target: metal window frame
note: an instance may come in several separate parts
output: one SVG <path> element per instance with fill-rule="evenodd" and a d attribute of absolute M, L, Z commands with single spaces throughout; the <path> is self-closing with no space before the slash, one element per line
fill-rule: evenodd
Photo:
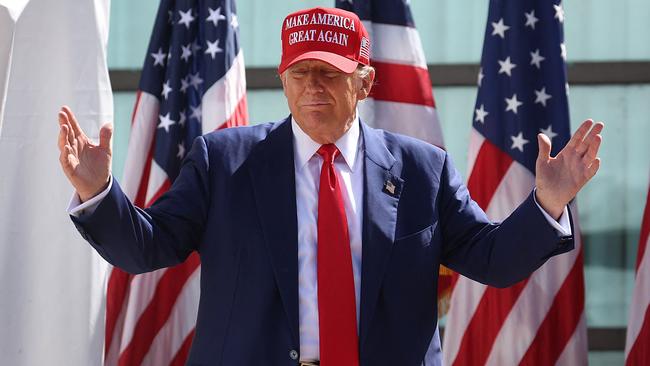
<path fill-rule="evenodd" d="M 573 85 L 650 84 L 650 61 L 609 61 L 605 62 L 576 62 L 568 64 L 568 72 L 569 84 Z M 429 64 L 428 68 L 433 87 L 476 86 L 479 64 Z M 281 84 L 275 67 L 250 67 L 246 69 L 248 90 L 258 90 L 281 89 Z M 137 90 L 141 69 L 110 69 L 109 74 L 114 92 L 132 92 Z"/>

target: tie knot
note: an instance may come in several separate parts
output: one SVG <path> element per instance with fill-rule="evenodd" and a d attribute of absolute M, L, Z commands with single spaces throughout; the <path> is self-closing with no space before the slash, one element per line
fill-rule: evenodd
<path fill-rule="evenodd" d="M 324 144 L 319 148 L 317 152 L 325 161 L 326 162 L 331 164 L 334 160 L 337 155 L 338 155 L 339 151 L 335 144 Z"/>

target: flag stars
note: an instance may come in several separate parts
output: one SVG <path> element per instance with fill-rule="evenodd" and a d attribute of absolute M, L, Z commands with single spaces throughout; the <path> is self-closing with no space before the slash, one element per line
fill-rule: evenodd
<path fill-rule="evenodd" d="M 184 93 L 186 92 L 190 85 L 191 85 L 189 79 L 188 81 L 188 76 L 187 76 L 181 79 L 181 86 L 180 91 Z"/>
<path fill-rule="evenodd" d="M 230 24 L 233 29 L 237 29 L 239 26 L 238 19 L 237 15 L 233 13 L 231 17 L 231 19 Z"/>
<path fill-rule="evenodd" d="M 531 57 L 531 60 L 530 65 L 535 65 L 539 70 L 541 67 L 541 62 L 545 60 L 545 57 L 541 56 L 540 53 L 539 49 L 538 49 L 535 51 L 530 53 Z"/>
<path fill-rule="evenodd" d="M 529 143 L 529 140 L 524 139 L 523 134 L 521 131 L 517 136 L 511 136 L 512 144 L 511 149 L 516 149 L 523 153 L 524 147 L 525 144 Z"/>
<path fill-rule="evenodd" d="M 505 111 L 511 111 L 516 114 L 517 114 L 518 109 L 523 103 L 517 99 L 517 94 L 512 94 L 514 95 L 510 98 L 505 98 L 505 101 L 507 105 Z"/>
<path fill-rule="evenodd" d="M 222 20 L 226 20 L 226 16 L 224 16 L 221 12 L 221 7 L 218 7 L 215 11 L 215 9 L 208 8 L 209 14 L 209 15 L 206 20 L 208 22 L 212 22 L 215 27 L 217 26 L 219 21 Z"/>
<path fill-rule="evenodd" d="M 151 53 L 151 55 L 154 59 L 154 66 L 161 65 L 159 66 L 164 66 L 165 64 L 165 58 L 167 57 L 167 53 L 163 53 L 162 48 L 158 48 L 160 49 L 155 53 Z"/>
<path fill-rule="evenodd" d="M 190 23 L 194 21 L 195 17 L 190 13 L 192 13 L 192 9 L 191 8 L 185 12 L 179 10 L 179 14 L 181 18 L 178 22 L 178 24 L 184 24 L 188 30 L 190 26 Z"/>
<path fill-rule="evenodd" d="M 531 9 L 530 13 L 525 13 L 526 21 L 525 25 L 526 27 L 530 26 L 534 31 L 535 28 L 535 24 L 540 20 L 536 17 L 535 16 L 535 11 Z"/>
<path fill-rule="evenodd" d="M 186 151 L 185 147 L 184 142 L 182 142 L 177 145 L 178 147 L 178 152 L 176 156 L 180 159 L 182 160 L 184 158 Z"/>
<path fill-rule="evenodd" d="M 179 115 L 179 119 L 178 124 L 182 127 L 184 127 L 187 119 L 186 114 L 186 110 L 184 109 L 180 111 Z"/>
<path fill-rule="evenodd" d="M 484 105 L 482 103 L 480 107 L 481 108 L 476 109 L 475 112 L 475 122 L 479 122 L 483 124 L 485 123 L 485 118 L 489 113 L 484 109 Z"/>
<path fill-rule="evenodd" d="M 191 44 L 187 44 L 189 45 L 182 45 L 182 54 L 180 58 L 184 61 L 187 62 L 192 55 Z"/>
<path fill-rule="evenodd" d="M 564 43 L 562 43 L 560 44 L 561 52 L 561 57 L 565 62 L 567 59 L 567 51 L 566 47 Z"/>
<path fill-rule="evenodd" d="M 219 40 L 218 38 L 215 42 L 206 41 L 207 45 L 207 48 L 204 53 L 206 54 L 210 54 L 211 58 L 213 59 L 215 58 L 217 53 L 222 53 L 223 49 L 219 47 L 218 46 Z"/>
<path fill-rule="evenodd" d="M 170 113 L 168 113 L 163 116 L 164 115 L 159 115 L 160 121 L 159 126 L 158 124 L 157 128 L 164 128 L 167 133 L 169 133 L 169 127 L 175 124 L 176 122 L 170 118 Z"/>
<path fill-rule="evenodd" d="M 198 72 L 194 74 L 191 74 L 190 77 L 190 85 L 199 90 L 199 86 L 203 83 L 203 78 L 202 80 Z"/>
<path fill-rule="evenodd" d="M 492 22 L 491 25 L 493 26 L 493 30 L 492 35 L 499 35 L 503 40 L 505 37 L 505 33 L 510 27 L 504 24 L 503 19 L 502 17 L 498 22 Z"/>
<path fill-rule="evenodd" d="M 190 106 L 190 107 L 192 111 L 190 117 L 190 119 L 194 118 L 198 120 L 200 123 L 202 115 L 202 111 L 200 105 L 198 106 Z"/>
<path fill-rule="evenodd" d="M 552 127 L 552 125 L 550 125 L 545 129 L 540 129 L 540 132 L 549 137 L 550 140 L 557 136 L 557 133 L 553 132 Z"/>
<path fill-rule="evenodd" d="M 539 103 L 546 107 L 546 103 L 548 99 L 550 99 L 552 96 L 546 93 L 545 87 L 540 90 L 536 90 L 534 91 L 536 96 L 535 103 Z"/>
<path fill-rule="evenodd" d="M 564 11 L 561 4 L 557 4 L 559 5 L 553 5 L 555 11 L 555 15 L 554 18 L 559 20 L 558 21 L 561 23 L 563 23 L 565 16 Z"/>
<path fill-rule="evenodd" d="M 499 74 L 506 73 L 509 77 L 513 76 L 511 74 L 512 69 L 516 67 L 516 64 L 511 63 L 510 57 L 507 57 L 504 61 L 498 60 L 498 62 L 500 66 Z"/>
<path fill-rule="evenodd" d="M 171 88 L 169 80 L 167 80 L 163 85 L 163 90 L 161 94 L 163 95 L 165 100 L 167 100 L 170 92 L 172 92 L 173 89 Z"/>
<path fill-rule="evenodd" d="M 201 50 L 201 47 L 196 38 L 192 44 L 192 54 L 195 55 L 196 53 L 197 52 Z"/>
<path fill-rule="evenodd" d="M 485 75 L 484 76 L 483 72 L 481 67 L 479 71 L 477 83 L 480 88 L 482 84 L 482 81 Z"/>

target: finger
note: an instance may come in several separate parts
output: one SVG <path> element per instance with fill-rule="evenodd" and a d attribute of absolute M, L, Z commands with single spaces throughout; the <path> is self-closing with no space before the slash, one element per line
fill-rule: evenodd
<path fill-rule="evenodd" d="M 538 159 L 542 159 L 544 161 L 549 159 L 550 158 L 551 146 L 551 142 L 547 135 L 540 133 L 537 135 L 538 141 L 539 152 L 538 155 Z"/>
<path fill-rule="evenodd" d="M 61 153 L 62 152 L 64 151 L 64 147 L 66 144 L 68 140 L 67 139 L 67 125 L 60 125 L 60 130 L 58 138 L 58 147 Z"/>
<path fill-rule="evenodd" d="M 597 138 L 595 137 L 599 135 L 602 131 L 605 125 L 601 122 L 597 122 L 591 129 L 587 135 L 584 139 L 578 146 L 576 149 L 577 153 L 582 156 L 586 154 L 591 145 L 596 142 Z M 596 156 L 594 155 L 591 160 Z"/>
<path fill-rule="evenodd" d="M 586 172 L 587 180 L 589 180 L 595 175 L 599 168 L 601 163 L 601 159 L 600 158 L 596 158 L 593 163 L 589 166 Z"/>
<path fill-rule="evenodd" d="M 576 131 L 567 144 L 567 146 L 576 149 L 583 140 L 593 124 L 593 120 L 589 119 L 585 121 L 582 124 Z"/>
<path fill-rule="evenodd" d="M 74 114 L 71 109 L 67 106 L 63 106 L 62 109 L 67 116 L 73 131 L 75 135 L 80 137 L 85 138 L 86 136 L 82 129 L 81 129 L 79 124 Z"/>
<path fill-rule="evenodd" d="M 71 177 L 75 167 L 74 161 L 75 163 L 74 153 L 72 149 L 69 145 L 66 145 L 61 153 L 59 158 L 60 162 L 65 174 L 69 177 Z"/>
<path fill-rule="evenodd" d="M 113 125 L 110 123 L 106 123 L 101 127 L 100 132 L 100 147 L 110 150 L 111 146 L 111 142 L 113 131 Z"/>
<path fill-rule="evenodd" d="M 602 141 L 602 136 L 598 134 L 595 134 L 590 140 L 589 145 L 588 143 L 588 148 L 582 159 L 585 164 L 590 164 L 596 157 L 600 146 Z"/>

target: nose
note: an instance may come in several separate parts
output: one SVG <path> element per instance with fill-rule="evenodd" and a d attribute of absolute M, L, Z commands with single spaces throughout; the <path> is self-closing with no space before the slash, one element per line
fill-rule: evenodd
<path fill-rule="evenodd" d="M 323 90 L 322 77 L 321 73 L 314 70 L 310 70 L 307 75 L 307 83 L 306 83 L 308 91 L 318 92 L 322 92 Z"/>

